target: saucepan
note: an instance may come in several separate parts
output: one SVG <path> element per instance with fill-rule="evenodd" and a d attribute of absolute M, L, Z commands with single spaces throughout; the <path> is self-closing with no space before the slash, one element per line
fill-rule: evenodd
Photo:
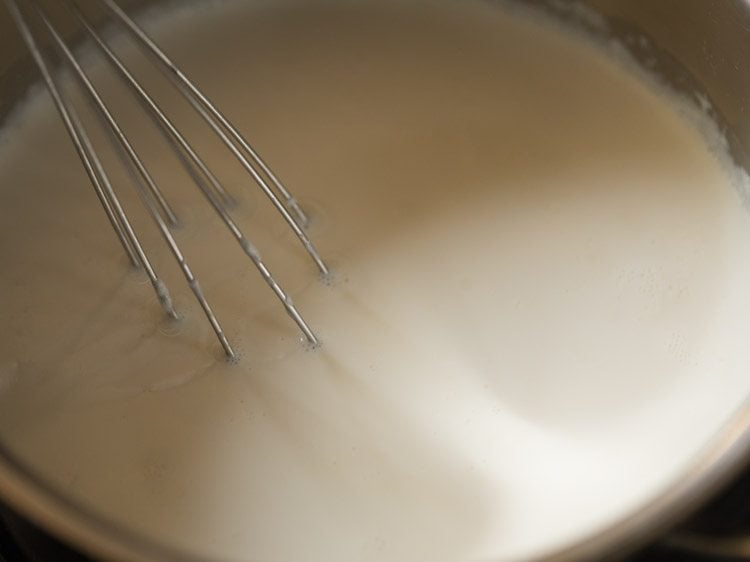
<path fill-rule="evenodd" d="M 740 166 L 750 170 L 750 0 L 515 0 L 556 12 L 558 17 L 576 19 L 576 25 L 590 25 L 592 33 L 611 35 L 637 59 L 657 73 L 674 88 L 710 108 L 713 117 L 726 133 L 731 155 Z M 745 409 L 727 412 L 728 423 L 696 457 L 690 468 L 665 491 L 635 513 L 563 551 L 549 554 L 548 560 L 596 559 L 617 557 L 649 541 L 664 537 L 681 521 L 687 518 L 750 466 L 750 399 L 748 395 Z M 125 560 L 191 560 L 191 553 L 177 552 L 153 539 L 124 530 L 92 510 L 80 506 L 45 481 L 35 470 L 18 459 L 10 448 L 0 442 L 0 499 L 15 515 L 82 551 L 99 558 Z M 30 59 L 7 14 L 0 8 L 0 123 L 37 78 Z M 133 13 L 153 2 L 140 0 L 121 0 L 121 4 Z"/>

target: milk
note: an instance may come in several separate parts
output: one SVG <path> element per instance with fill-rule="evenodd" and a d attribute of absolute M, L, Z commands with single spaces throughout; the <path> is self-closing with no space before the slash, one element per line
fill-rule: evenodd
<path fill-rule="evenodd" d="M 323 342 L 319 350 L 306 349 L 295 326 L 112 71 L 87 54 L 92 77 L 183 222 L 175 235 L 241 359 L 227 364 L 206 320 L 100 133 L 94 135 L 117 189 L 153 263 L 170 288 L 182 321 L 166 320 L 143 273 L 131 272 L 46 94 L 34 94 L 4 135 L 0 159 L 0 299 L 6 320 L 0 329 L 0 438 L 25 461 L 75 499 L 117 523 L 190 552 L 226 560 L 299 561 L 448 561 L 529 558 L 584 539 L 642 506 L 678 478 L 749 393 L 750 223 L 737 186 L 741 175 L 715 153 L 677 99 L 582 37 L 544 20 L 480 2 L 264 1 L 206 3 L 146 22 L 164 48 L 249 138 L 313 216 L 309 232 L 334 272 L 332 282 L 321 281 L 298 241 L 239 165 L 143 57 L 120 36 L 113 43 L 240 202 L 233 215 Z"/>

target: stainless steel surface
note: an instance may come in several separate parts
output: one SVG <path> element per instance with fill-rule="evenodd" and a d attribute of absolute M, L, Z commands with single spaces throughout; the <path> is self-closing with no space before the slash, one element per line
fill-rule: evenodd
<path fill-rule="evenodd" d="M 607 26 L 636 57 L 656 70 L 674 87 L 692 97 L 710 100 L 716 118 L 725 130 L 735 159 L 746 167 L 750 167 L 750 3 L 744 0 L 590 0 L 578 3 L 562 0 L 517 0 L 529 4 L 543 5 L 565 17 L 575 18 L 575 4 L 591 8 L 603 16 Z M 735 415 L 678 482 L 652 503 L 602 532 L 562 552 L 550 553 L 546 560 L 570 560 L 620 556 L 667 530 L 694 511 L 748 465 L 750 458 L 750 400 L 749 396 L 746 407 Z M 17 509 L 53 531 L 92 552 L 110 559 L 185 560 L 190 557 L 131 534 L 99 518 L 96 514 L 76 505 L 40 480 L 29 467 L 23 466 L 0 442 L 0 495 Z M 33 65 L 7 13 L 0 14 L 0 121 L 36 76 Z M 151 2 L 122 0 L 123 7 L 134 9 Z M 76 39 L 75 29 L 60 29 L 67 39 Z"/>

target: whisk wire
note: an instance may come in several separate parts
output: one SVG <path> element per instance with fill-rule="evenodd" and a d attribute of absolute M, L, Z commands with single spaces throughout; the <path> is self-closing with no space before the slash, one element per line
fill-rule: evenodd
<path fill-rule="evenodd" d="M 234 359 L 235 353 L 188 262 L 170 230 L 178 221 L 175 213 L 99 93 L 38 0 L 28 0 L 73 73 L 101 122 L 108 139 L 130 175 L 137 194 L 170 250 L 227 356 Z M 192 146 L 102 38 L 74 0 L 64 0 L 64 4 L 97 45 L 146 110 L 205 197 L 310 343 L 317 346 L 318 340 L 293 303 L 291 298 L 274 278 L 257 249 L 243 233 L 232 218 L 228 209 L 235 201 Z M 68 100 L 55 80 L 17 0 L 4 0 L 38 68 L 60 114 L 103 208 L 131 263 L 142 266 L 149 278 L 160 303 L 170 317 L 178 319 L 168 289 L 156 273 L 137 236 L 117 196 L 109 178 L 72 103 Z M 322 273 L 327 274 L 328 269 L 309 238 L 276 195 L 227 135 L 239 137 L 246 146 L 246 150 L 276 186 L 288 205 L 306 225 L 307 219 L 296 201 L 235 129 L 180 71 L 176 70 L 177 79 L 173 83 L 220 137 L 226 146 L 239 157 L 300 239 Z M 147 40 L 146 45 L 176 69 L 161 51 L 112 1 L 102 0 L 106 7 L 121 20 L 133 25 Z"/>
<path fill-rule="evenodd" d="M 160 209 L 170 226 L 175 226 L 179 223 L 176 214 L 153 179 L 137 153 L 115 118 L 74 55 L 57 30 L 52 24 L 37 0 L 28 0 L 35 7 L 40 19 L 57 45 L 67 61 L 99 112 L 129 155 L 158 204 Z"/>
<path fill-rule="evenodd" d="M 4 1 L 38 67 L 68 133 L 78 153 L 93 187 L 111 223 L 132 263 L 137 266 L 140 262 L 146 272 L 160 302 L 169 316 L 177 318 L 168 289 L 156 273 L 141 245 L 113 189 L 110 181 L 73 106 L 65 101 L 61 92 L 30 29 L 15 0 Z"/>
<path fill-rule="evenodd" d="M 71 0 L 63 1 L 79 21 L 138 98 L 148 109 L 152 117 L 167 133 L 188 156 L 191 161 L 210 183 L 215 192 L 210 191 L 202 181 L 195 182 L 207 200 L 279 299 L 291 317 L 302 331 L 308 341 L 315 346 L 319 342 L 296 308 L 263 261 L 260 254 L 234 221 L 217 193 L 225 202 L 229 196 L 219 181 L 177 128 L 135 78 L 124 64 L 102 39 L 82 12 Z"/>
<path fill-rule="evenodd" d="M 256 182 L 299 239 L 322 275 L 329 275 L 329 269 L 300 224 L 307 225 L 309 220 L 297 201 L 241 133 L 208 98 L 180 69 L 152 39 L 113 0 L 99 0 L 149 52 L 159 61 L 170 77 L 180 85 L 179 89 L 185 96 L 194 100 L 193 108 L 199 103 L 205 111 L 198 111 L 216 133 L 221 126 L 227 134 L 218 136 Z M 276 190 L 280 193 L 286 204 L 298 217 L 299 222 L 291 214 L 274 191 L 246 157 L 243 150 L 271 181 Z"/>
<path fill-rule="evenodd" d="M 181 269 L 190 287 L 211 325 L 227 357 L 231 359 L 235 359 L 235 353 L 213 311 L 206 299 L 197 280 L 172 234 L 166 221 L 159 212 L 156 205 L 160 206 L 162 210 L 172 208 L 158 197 L 161 193 L 114 119 L 96 90 L 80 66 L 67 45 L 49 19 L 37 0 L 30 0 L 41 20 L 70 65 L 92 101 L 109 126 L 109 131 L 120 141 L 120 145 L 127 153 L 131 162 L 136 166 L 142 179 L 150 188 L 149 193 L 141 189 L 137 189 L 144 205 L 154 221 Z M 169 305 L 170 314 L 174 319 L 176 315 L 171 306 L 171 300 L 164 292 L 166 288 L 162 283 L 155 289 L 161 303 Z M 135 187 L 141 187 L 138 182 Z"/>
<path fill-rule="evenodd" d="M 91 38 L 115 68 L 128 86 L 146 107 L 153 119 L 163 126 L 172 138 L 189 157 L 193 164 L 197 167 L 224 202 L 231 204 L 233 201 L 221 183 L 212 172 L 181 133 L 153 99 L 140 84 L 120 59 L 104 41 L 88 19 L 72 0 L 63 0 L 64 5 L 78 20 Z"/>
<path fill-rule="evenodd" d="M 112 200 L 115 196 L 109 178 L 104 169 L 74 107 L 71 103 L 67 103 L 70 118 L 74 129 L 80 138 L 85 153 L 81 157 L 87 157 L 91 163 L 98 179 L 98 183 L 92 183 L 111 225 L 115 231 L 123 247 L 132 266 L 138 268 L 142 265 L 133 243 L 132 237 L 124 227 L 127 218 L 123 216 L 119 218 L 113 206 Z"/>

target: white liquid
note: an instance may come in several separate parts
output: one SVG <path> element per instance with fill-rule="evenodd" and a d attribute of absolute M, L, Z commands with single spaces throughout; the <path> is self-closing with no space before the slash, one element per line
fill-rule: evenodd
<path fill-rule="evenodd" d="M 125 525 L 194 552 L 224 559 L 275 561 L 444 561 L 525 558 L 580 540 L 636 509 L 674 480 L 750 392 L 750 222 L 728 171 L 667 99 L 571 34 L 477 3 L 285 2 L 214 3 L 159 27 L 158 39 L 240 127 L 315 216 L 310 234 L 338 272 L 332 288 L 320 282 L 300 245 L 240 168 L 140 56 L 128 51 L 133 68 L 155 91 L 240 201 L 236 216 L 324 343 L 315 353 L 304 350 L 294 325 L 199 195 L 115 77 L 98 68 L 93 74 L 185 225 L 176 235 L 230 339 L 243 354 L 237 366 L 223 362 L 212 332 L 122 174 L 113 174 L 131 217 L 185 318 L 178 330 L 166 323 L 144 277 L 127 272 L 125 260 L 46 95 L 34 97 L 6 133 L 0 159 L 0 300 L 5 320 L 0 328 L 0 435 L 17 453 L 75 497 Z"/>

